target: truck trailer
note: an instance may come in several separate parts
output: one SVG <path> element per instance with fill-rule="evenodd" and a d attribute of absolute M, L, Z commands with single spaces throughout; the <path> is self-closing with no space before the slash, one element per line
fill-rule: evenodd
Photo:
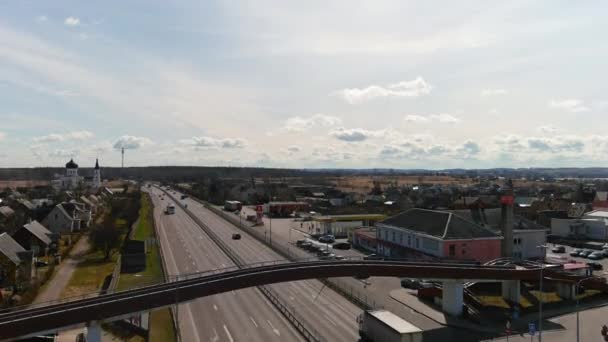
<path fill-rule="evenodd" d="M 398 316 L 387 310 L 369 310 L 364 312 L 358 317 L 359 329 L 359 333 L 362 341 L 379 342 L 423 342 L 422 330 Z"/>
<path fill-rule="evenodd" d="M 224 206 L 224 210 L 229 211 L 240 211 L 242 208 L 242 203 L 239 201 L 234 201 L 226 200 Z"/>
<path fill-rule="evenodd" d="M 165 214 L 170 215 L 175 214 L 175 206 L 172 204 L 168 204 L 165 211 Z"/>

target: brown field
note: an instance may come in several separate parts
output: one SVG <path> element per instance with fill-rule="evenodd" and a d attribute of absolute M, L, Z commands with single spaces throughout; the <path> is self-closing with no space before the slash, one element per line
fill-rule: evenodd
<path fill-rule="evenodd" d="M 46 186 L 50 185 L 50 181 L 34 180 L 0 180 L 0 189 L 4 189 L 8 187 L 8 188 L 15 189 L 19 187 L 24 188 L 22 187 L 29 188 L 37 186 Z"/>
<path fill-rule="evenodd" d="M 332 184 L 337 188 L 342 191 L 348 192 L 367 193 L 372 189 L 374 180 L 380 182 L 382 188 L 385 188 L 391 185 L 404 186 L 409 186 L 421 184 L 438 184 L 442 185 L 457 184 L 471 184 L 472 180 L 469 178 L 459 178 L 448 176 L 402 176 L 355 176 L 333 177 L 327 178 L 327 181 Z"/>

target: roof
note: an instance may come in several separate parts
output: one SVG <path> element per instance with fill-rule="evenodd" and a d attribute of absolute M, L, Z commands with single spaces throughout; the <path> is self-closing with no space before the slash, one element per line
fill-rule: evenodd
<path fill-rule="evenodd" d="M 312 219 L 318 221 L 326 221 L 330 222 L 337 221 L 349 221 L 372 220 L 381 220 L 387 217 L 382 214 L 347 214 L 345 215 L 333 215 L 317 216 Z"/>
<path fill-rule="evenodd" d="M 604 191 L 600 191 L 596 192 L 595 200 L 598 201 L 607 201 L 608 199 L 608 192 Z"/>
<path fill-rule="evenodd" d="M 26 199 L 18 199 L 17 201 L 29 210 L 34 210 L 36 208 L 34 204 L 28 200 Z"/>
<path fill-rule="evenodd" d="M 10 216 L 14 215 L 14 213 L 15 213 L 13 209 L 7 206 L 1 206 L 0 209 L 0 214 L 8 218 Z"/>
<path fill-rule="evenodd" d="M 502 215 L 502 209 L 500 208 L 487 209 L 481 210 L 475 208 L 468 210 L 451 210 L 451 212 L 467 220 L 475 223 L 479 225 L 486 226 L 493 230 L 500 230 Z M 546 230 L 547 228 L 523 217 L 519 215 L 514 215 L 513 220 L 513 228 L 516 230 L 532 230 L 536 229 L 541 230 Z"/>
<path fill-rule="evenodd" d="M 23 247 L 16 242 L 11 236 L 6 233 L 2 233 L 0 236 L 0 253 L 3 254 L 15 264 L 17 265 L 21 262 L 21 258 L 19 257 L 18 253 L 27 251 Z"/>
<path fill-rule="evenodd" d="M 90 196 L 88 197 L 90 201 L 97 203 L 99 202 L 99 198 L 95 195 L 91 194 L 92 195 L 88 195 Z"/>
<path fill-rule="evenodd" d="M 519 205 L 522 206 L 531 206 L 534 201 L 539 200 L 535 197 L 528 197 L 518 196 L 520 197 L 515 197 L 514 202 Z"/>
<path fill-rule="evenodd" d="M 380 223 L 400 228 L 416 231 L 443 239 L 449 240 L 481 238 L 497 238 L 500 236 L 492 231 L 452 213 L 447 211 L 441 211 L 413 208 L 382 221 Z"/>
<path fill-rule="evenodd" d="M 74 159 L 70 159 L 70 161 L 65 165 L 66 169 L 76 169 L 78 168 L 78 164 L 77 164 L 72 160 Z"/>
<path fill-rule="evenodd" d="M 91 207 L 92 207 L 96 206 L 88 199 L 84 196 L 84 195 L 80 197 L 80 200 L 85 204 Z"/>
<path fill-rule="evenodd" d="M 584 214 L 584 216 L 599 217 L 604 218 L 608 218 L 608 210 L 593 210 L 595 211 L 588 212 Z"/>
<path fill-rule="evenodd" d="M 45 243 L 46 245 L 50 245 L 52 242 L 50 235 L 53 233 L 50 231 L 42 225 L 37 221 L 33 221 L 29 223 L 24 225 L 23 228 L 27 230 L 35 236 L 41 241 Z"/>
<path fill-rule="evenodd" d="M 267 204 L 272 205 L 303 205 L 308 206 L 309 204 L 305 202 L 287 201 L 282 201 L 280 202 L 270 202 Z"/>
<path fill-rule="evenodd" d="M 368 312 L 370 315 L 383 322 L 394 330 L 400 333 L 400 334 L 421 332 L 422 330 L 414 325 L 405 320 L 389 311 L 385 310 L 379 310 L 375 311 L 370 311 Z"/>

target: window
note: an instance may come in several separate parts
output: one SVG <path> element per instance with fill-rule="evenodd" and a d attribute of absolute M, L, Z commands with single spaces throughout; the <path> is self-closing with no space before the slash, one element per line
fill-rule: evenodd
<path fill-rule="evenodd" d="M 415 246 L 417 249 L 420 248 L 419 243 L 419 239 L 417 236 L 415 239 Z"/>
<path fill-rule="evenodd" d="M 384 240 L 388 240 L 388 230 L 385 229 L 384 232 Z"/>
<path fill-rule="evenodd" d="M 411 244 L 411 236 L 412 235 L 408 234 L 408 238 L 407 245 L 410 246 L 411 246 L 412 242 Z"/>
<path fill-rule="evenodd" d="M 455 256 L 456 252 L 455 254 L 455 245 L 451 244 L 450 246 L 449 244 L 449 256 Z"/>
<path fill-rule="evenodd" d="M 392 231 L 392 242 L 396 242 L 396 232 L 394 231 Z"/>
<path fill-rule="evenodd" d="M 403 234 L 404 233 L 400 232 L 400 239 L 399 244 L 401 244 L 402 246 L 403 242 Z"/>

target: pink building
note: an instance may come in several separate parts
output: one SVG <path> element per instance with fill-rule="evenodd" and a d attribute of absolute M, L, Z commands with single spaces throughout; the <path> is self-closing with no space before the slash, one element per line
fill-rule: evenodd
<path fill-rule="evenodd" d="M 397 258 L 430 258 L 460 260 L 484 262 L 501 257 L 501 244 L 502 236 L 493 231 L 450 212 L 413 208 L 376 224 L 377 242 L 377 252 L 381 255 Z"/>

